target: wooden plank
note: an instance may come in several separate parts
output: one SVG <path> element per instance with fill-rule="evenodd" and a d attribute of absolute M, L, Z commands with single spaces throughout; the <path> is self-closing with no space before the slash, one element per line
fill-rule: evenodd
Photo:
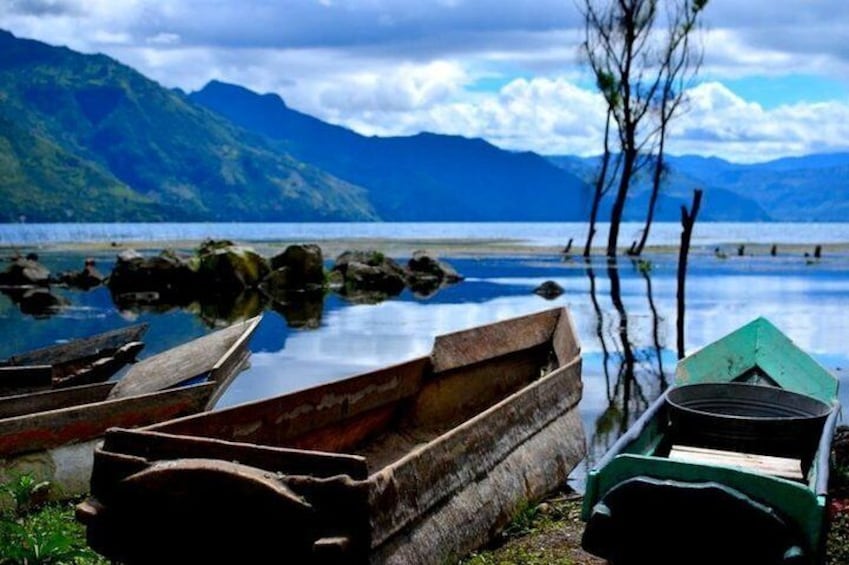
<path fill-rule="evenodd" d="M 35 451 L 78 442 L 100 436 L 110 427 L 137 427 L 201 411 L 215 386 L 212 382 L 150 394 L 80 405 L 67 408 L 36 413 L 0 420 L 0 456 Z"/>
<path fill-rule="evenodd" d="M 808 354 L 802 350 L 765 318 L 758 318 L 678 362 L 675 379 L 677 384 L 685 384 L 707 382 L 731 382 L 753 370 L 761 370 L 768 379 L 782 388 L 815 397 L 829 404 L 837 397 L 838 380 Z"/>
<path fill-rule="evenodd" d="M 801 468 L 801 460 L 796 459 L 741 452 L 737 452 L 682 445 L 674 445 L 669 454 L 669 459 L 699 464 L 728 466 L 759 473 L 800 481 L 805 481 Z"/>
<path fill-rule="evenodd" d="M 422 378 L 430 363 L 429 358 L 423 357 L 397 365 L 376 370 L 343 380 L 288 394 L 168 422 L 149 428 L 151 430 L 183 435 L 194 435 L 243 442 L 260 443 L 268 445 L 286 445 L 293 439 L 323 428 L 348 420 L 377 408 L 395 403 L 416 393 L 419 389 Z"/>
<path fill-rule="evenodd" d="M 581 359 L 577 358 L 570 364 L 558 369 L 480 413 L 468 416 L 467 420 L 369 477 L 372 518 L 372 546 L 380 545 L 468 485 L 479 480 L 547 425 L 575 409 L 582 395 Z M 548 458 L 550 453 L 534 453 L 535 457 Z M 580 435 L 583 443 L 583 430 L 579 427 L 573 432 Z M 571 462 L 576 465 L 580 457 Z M 535 461 L 529 464 L 543 464 Z"/>
<path fill-rule="evenodd" d="M 80 357 L 92 356 L 105 349 L 112 349 L 117 348 L 129 341 L 139 341 L 149 326 L 145 323 L 112 330 L 91 336 L 41 348 L 11 356 L 1 364 L 6 365 L 36 365 L 64 363 Z"/>
<path fill-rule="evenodd" d="M 249 336 L 256 328 L 258 319 L 254 318 L 206 335 L 138 362 L 129 369 L 110 394 L 111 398 L 129 397 L 171 388 L 198 376 L 212 371 L 226 363 L 227 357 L 235 354 L 238 348 L 247 348 L 246 332 Z"/>
<path fill-rule="evenodd" d="M 214 439 L 172 435 L 140 430 L 111 429 L 106 435 L 102 451 L 142 457 L 150 461 L 186 458 L 213 458 L 238 462 L 268 471 L 294 475 L 308 475 L 321 478 L 344 474 L 355 480 L 367 479 L 367 468 L 363 458 L 351 455 L 289 449 L 223 441 Z"/>
<path fill-rule="evenodd" d="M 64 389 L 50 390 L 33 393 L 10 396 L 0 398 L 0 419 L 6 419 L 35 413 L 66 408 L 74 406 L 99 402 L 105 400 L 115 383 L 100 383 L 98 384 L 77 386 Z"/>
<path fill-rule="evenodd" d="M 581 347 L 573 321 L 568 309 L 562 308 L 552 339 L 552 343 L 557 359 L 559 367 L 570 363 L 581 354 Z"/>
<path fill-rule="evenodd" d="M 536 346 L 550 341 L 556 324 L 560 317 L 563 309 L 557 308 L 538 313 L 439 336 L 435 339 L 432 354 L 434 372 L 439 372 L 473 364 L 502 355 Z"/>

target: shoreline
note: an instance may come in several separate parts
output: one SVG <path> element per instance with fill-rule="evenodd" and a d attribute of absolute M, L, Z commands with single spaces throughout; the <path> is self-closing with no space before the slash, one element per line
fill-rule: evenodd
<path fill-rule="evenodd" d="M 340 237 L 331 239 L 319 240 L 282 239 L 278 240 L 233 240 L 235 244 L 250 247 L 263 256 L 273 256 L 292 244 L 315 244 L 320 247 L 325 258 L 333 258 L 348 250 L 376 250 L 393 257 L 410 256 L 417 250 L 425 250 L 443 257 L 530 256 L 564 255 L 564 246 L 535 244 L 515 239 L 428 238 Z M 61 242 L 26 246 L 22 245 L 0 245 L 0 256 L 10 256 L 16 253 L 26 254 L 31 251 L 47 253 L 93 253 L 101 255 L 113 250 L 116 254 L 126 249 L 133 249 L 143 253 L 157 253 L 166 249 L 189 252 L 197 248 L 204 239 L 184 239 L 180 240 L 141 240 L 114 242 L 101 241 L 73 242 Z M 744 246 L 744 257 L 771 257 L 772 244 L 736 242 L 717 245 L 695 245 L 690 248 L 689 256 L 717 256 L 721 258 L 738 258 L 738 247 Z M 776 258 L 796 256 L 803 257 L 813 256 L 816 245 L 804 243 L 778 244 Z M 646 258 L 656 255 L 678 254 L 678 245 L 647 245 L 641 257 Z M 849 255 L 849 242 L 821 244 L 823 258 L 836 255 Z M 583 246 L 574 244 L 567 255 L 576 259 L 582 258 Z M 594 246 L 592 253 L 592 258 L 604 258 L 605 248 L 601 246 Z M 629 258 L 626 247 L 621 247 L 619 258 Z"/>

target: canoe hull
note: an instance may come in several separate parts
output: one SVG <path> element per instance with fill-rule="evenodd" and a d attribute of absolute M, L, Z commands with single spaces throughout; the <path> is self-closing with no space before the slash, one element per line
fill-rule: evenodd
<path fill-rule="evenodd" d="M 148 328 L 148 324 L 138 324 L 55 345 L 17 354 L 0 362 L 0 395 L 15 395 L 29 392 L 99 383 L 107 380 L 123 367 L 134 360 L 145 344 L 140 341 Z"/>
<path fill-rule="evenodd" d="M 521 507 L 563 486 L 570 471 L 584 457 L 584 434 L 577 407 L 582 392 L 580 353 L 566 311 L 554 311 L 445 338 L 430 356 L 306 391 L 133 431 L 113 430 L 96 454 L 90 501 L 78 507 L 78 517 L 87 524 L 89 544 L 104 555 L 128 563 L 149 562 L 178 556 L 197 560 L 231 558 L 246 560 L 245 550 L 260 559 L 279 554 L 303 563 L 443 563 L 489 541 Z M 263 538 L 269 527 L 247 518 L 257 505 L 269 511 L 268 522 L 287 525 Z M 222 532 L 215 544 L 204 548 L 186 541 L 195 533 L 206 536 L 210 530 Z M 185 485 L 191 473 L 209 483 L 203 493 Z M 222 497 L 203 503 L 211 491 Z M 205 509 L 202 516 L 192 509 L 194 503 Z M 508 337 L 525 327 L 519 340 Z M 180 528 L 171 517 L 180 515 Z M 552 354 L 559 360 L 549 367 Z"/>
<path fill-rule="evenodd" d="M 823 553 L 831 443 L 838 417 L 837 380 L 762 317 L 679 362 L 676 372 L 676 386 L 663 393 L 588 472 L 582 515 L 587 524 L 582 543 L 589 552 L 617 563 L 677 563 L 693 561 L 712 563 L 820 563 Z M 693 398 L 690 391 L 707 392 L 697 414 L 710 413 L 709 422 L 680 421 L 680 397 Z M 818 407 L 816 418 L 796 416 L 801 396 Z M 782 406 L 780 399 L 793 398 L 793 402 Z M 735 412 L 733 416 L 723 414 L 730 406 Z M 748 415 L 753 407 L 757 409 L 757 417 Z"/>
<path fill-rule="evenodd" d="M 170 350 L 141 362 L 142 366 L 200 366 L 207 376 L 206 382 L 162 390 L 157 386 L 138 387 L 134 394 L 115 394 L 118 385 L 113 382 L 71 387 L 22 395 L 0 397 L 0 475 L 7 478 L 23 472 L 51 483 L 51 498 L 64 499 L 81 495 L 89 491 L 95 449 L 106 430 L 113 427 L 136 428 L 208 410 L 221 391 L 243 367 L 249 353 L 247 342 L 259 322 L 255 319 L 197 339 L 189 350 L 194 356 L 184 361 Z M 204 357 L 196 353 L 204 349 L 214 352 L 214 357 Z"/>

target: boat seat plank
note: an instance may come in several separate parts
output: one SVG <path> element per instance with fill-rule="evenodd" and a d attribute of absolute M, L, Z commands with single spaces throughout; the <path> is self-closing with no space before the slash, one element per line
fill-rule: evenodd
<path fill-rule="evenodd" d="M 673 445 L 667 458 L 690 463 L 714 465 L 722 465 L 736 467 L 745 470 L 798 481 L 805 481 L 801 468 L 801 461 L 797 459 L 749 453 L 713 449 L 684 445 Z"/>

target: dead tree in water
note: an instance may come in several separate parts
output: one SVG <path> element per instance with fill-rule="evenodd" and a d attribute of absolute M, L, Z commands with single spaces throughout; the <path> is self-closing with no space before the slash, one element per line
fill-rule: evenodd
<path fill-rule="evenodd" d="M 678 358 L 682 359 L 685 355 L 684 325 L 685 313 L 685 285 L 688 256 L 692 232 L 699 210 L 702 196 L 702 189 L 695 189 L 691 210 L 687 210 L 686 206 L 681 205 L 681 216 L 682 230 L 677 273 L 677 348 Z"/>

